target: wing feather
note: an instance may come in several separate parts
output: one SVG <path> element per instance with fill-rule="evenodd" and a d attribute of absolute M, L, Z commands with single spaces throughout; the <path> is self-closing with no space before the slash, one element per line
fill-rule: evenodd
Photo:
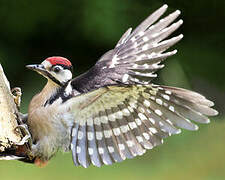
<path fill-rule="evenodd" d="M 136 133 L 132 130 L 137 128 L 134 128 L 129 124 L 134 122 L 134 120 L 130 117 L 131 115 L 130 111 L 129 111 L 127 106 L 125 104 L 126 100 L 123 104 L 118 105 L 118 106 L 121 112 L 122 111 L 125 123 L 125 125 L 121 126 L 121 131 L 125 134 L 126 134 L 127 139 L 126 140 L 127 145 L 134 156 L 138 155 L 143 154 L 143 150 L 141 146 L 138 142 L 136 138 L 135 134 Z M 136 125 L 135 127 L 137 127 Z"/>
<path fill-rule="evenodd" d="M 152 85 L 113 86 L 106 87 L 75 97 L 66 102 L 70 107 L 71 112 L 77 120 L 75 122 L 74 128 L 72 136 L 71 148 L 73 152 L 73 157 L 75 165 L 81 165 L 85 167 L 89 167 L 90 163 L 98 167 L 104 164 L 108 165 L 116 162 L 120 162 L 128 158 L 132 158 L 138 155 L 142 155 L 145 151 L 163 143 L 163 139 L 173 134 L 177 134 L 181 132 L 180 128 L 190 130 L 197 130 L 198 126 L 189 120 L 202 123 L 208 123 L 207 115 L 215 115 L 216 111 L 211 108 L 212 102 L 208 100 L 203 96 L 197 93 L 184 89 L 150 84 Z"/>
<path fill-rule="evenodd" d="M 103 163 L 104 164 L 108 165 L 112 164 L 112 160 L 110 156 L 109 152 L 106 145 L 104 133 L 103 131 L 104 131 L 102 127 L 102 124 L 100 120 L 99 116 L 99 114 L 97 118 L 96 116 L 94 120 L 94 124 L 96 131 L 96 136 L 98 147 L 98 152 L 100 156 Z"/>
<path fill-rule="evenodd" d="M 164 13 L 168 6 L 164 5 L 152 14 L 145 20 L 132 32 L 132 29 L 130 28 L 126 31 L 118 42 L 115 48 L 109 51 L 103 55 L 95 65 L 90 70 L 76 78 L 72 80 L 71 84 L 79 93 L 88 92 L 92 90 L 97 89 L 104 86 L 117 85 L 147 84 L 158 75 L 152 73 L 164 67 L 164 65 L 159 65 L 162 61 L 171 56 L 176 54 L 177 50 L 166 52 L 165 51 L 182 39 L 183 35 L 182 34 L 178 36 L 166 39 L 168 37 L 182 25 L 183 21 L 179 19 L 177 22 L 173 23 L 180 13 L 178 10 L 172 13 L 164 18 L 160 20 L 159 19 Z"/>
<path fill-rule="evenodd" d="M 78 133 L 79 124 L 77 123 L 75 123 L 74 127 L 72 129 L 71 136 L 72 136 L 71 140 L 72 138 L 71 144 L 71 148 L 72 154 L 74 165 L 78 166 L 81 164 L 78 162 L 77 155 L 77 145 L 78 137 L 77 139 Z"/>
<path fill-rule="evenodd" d="M 132 153 L 129 148 L 126 142 L 128 137 L 127 134 L 124 133 L 121 127 L 127 125 L 126 122 L 125 120 L 124 122 L 124 118 L 122 113 L 118 107 L 116 106 L 117 107 L 113 107 L 112 110 L 114 113 L 116 117 L 116 121 L 117 125 L 116 129 L 114 129 L 114 134 L 117 134 L 119 139 L 119 145 L 118 143 L 119 151 L 120 149 L 121 153 L 123 153 L 125 158 L 131 158 L 133 157 Z"/>
<path fill-rule="evenodd" d="M 90 165 L 88 151 L 89 149 L 87 147 L 87 140 L 86 125 L 86 121 L 85 123 L 81 125 L 81 123 L 78 130 L 78 137 L 77 152 L 78 160 L 81 165 L 86 168 Z"/>
<path fill-rule="evenodd" d="M 145 20 L 134 30 L 129 38 L 130 39 L 138 34 L 140 34 L 140 32 L 144 32 L 147 28 L 155 22 L 164 14 L 168 7 L 166 4 L 164 5 L 153 13 Z"/>
<path fill-rule="evenodd" d="M 90 158 L 92 164 L 98 167 L 100 167 L 102 164 L 102 162 L 99 155 L 98 150 L 97 144 L 96 141 L 96 135 L 94 126 L 94 122 L 93 118 L 89 118 L 88 120 L 87 118 L 87 132 L 88 146 L 88 150 Z"/>
<path fill-rule="evenodd" d="M 114 162 L 118 162 L 122 161 L 122 157 L 121 159 L 120 154 L 118 148 L 116 139 L 113 133 L 112 127 L 110 125 L 108 115 L 106 112 L 106 110 L 101 112 L 100 116 L 102 120 L 102 126 L 104 130 L 104 133 L 103 133 L 105 137 L 106 143 L 107 148 L 113 161 Z M 102 105 L 104 108 L 103 102 Z"/>
<path fill-rule="evenodd" d="M 132 28 L 129 28 L 122 36 L 118 42 L 116 46 L 117 47 L 121 45 L 122 44 L 124 44 L 127 39 L 130 35 L 132 30 Z"/>
<path fill-rule="evenodd" d="M 104 164 L 109 165 L 115 162 L 120 162 L 128 158 L 132 158 L 138 155 L 142 155 L 145 151 L 163 143 L 163 139 L 173 134 L 177 134 L 181 132 L 181 128 L 189 130 L 197 130 L 198 126 L 189 120 L 201 123 L 209 123 L 208 116 L 213 116 L 219 113 L 211 107 L 215 104 L 208 100 L 203 96 L 195 92 L 179 88 L 150 84 L 151 80 L 157 76 L 155 72 L 165 66 L 160 63 L 177 52 L 176 50 L 164 52 L 169 48 L 175 44 L 183 38 L 183 34 L 167 39 L 170 35 L 182 25 L 183 21 L 179 20 L 173 24 L 175 19 L 179 16 L 180 11 L 176 11 L 160 20 L 159 19 L 167 9 L 167 5 L 164 5 L 150 16 L 137 27 L 134 31 L 130 28 L 125 32 L 118 42 L 115 48 L 104 54 L 95 65 L 90 70 L 71 81 L 72 94 L 64 99 L 64 105 L 74 118 L 74 125 L 72 129 L 71 146 L 74 164 L 87 167 L 91 164 L 99 167 Z M 65 112 L 64 108 L 61 112 Z"/>
<path fill-rule="evenodd" d="M 123 161 L 126 157 L 125 152 L 120 150 L 118 145 L 123 143 L 122 137 L 120 135 L 120 128 L 119 130 L 118 125 L 116 120 L 116 116 L 112 109 L 107 109 L 109 122 L 110 126 L 112 130 L 113 136 L 115 137 L 115 141 L 113 141 L 117 144 L 114 144 L 114 148 L 116 152 L 117 152 L 119 157 L 117 162 L 119 162 Z"/>
<path fill-rule="evenodd" d="M 132 132 L 135 137 L 134 143 L 135 142 L 141 146 L 138 146 L 138 155 L 141 155 L 146 152 L 145 148 L 145 146 L 146 148 L 148 143 L 149 145 L 149 142 L 144 140 L 144 138 L 142 135 L 142 132 L 140 128 L 137 127 L 140 126 L 136 123 L 135 118 L 135 114 L 134 107 L 132 105 L 133 102 L 128 102 L 130 101 L 126 99 L 124 102 L 125 107 L 126 106 L 129 113 L 129 117 L 128 115 L 127 119 L 129 127 L 130 128 Z M 143 141 L 139 141 L 140 137 L 141 139 L 142 137 Z"/>

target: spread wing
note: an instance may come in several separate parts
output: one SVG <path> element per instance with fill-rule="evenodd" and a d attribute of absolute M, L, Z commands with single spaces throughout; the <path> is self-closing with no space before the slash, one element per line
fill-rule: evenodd
<path fill-rule="evenodd" d="M 126 31 L 119 41 L 114 49 L 109 51 L 101 57 L 99 61 L 88 71 L 80 76 L 74 79 L 71 84 L 76 89 L 80 92 L 85 92 L 105 86 L 121 84 L 148 84 L 151 80 L 157 76 L 154 72 L 165 66 L 160 64 L 163 60 L 170 56 L 174 55 L 178 51 L 174 50 L 169 52 L 164 52 L 169 48 L 180 40 L 182 39 L 183 35 L 181 35 L 165 40 L 168 36 L 178 28 L 184 21 L 180 20 L 172 24 L 171 23 L 177 18 L 180 13 L 178 10 L 172 13 L 166 17 L 158 21 L 159 17 L 163 15 L 167 8 L 167 5 L 164 5 L 152 14 L 144 21 L 132 32 L 131 28 Z"/>
<path fill-rule="evenodd" d="M 70 107 L 70 112 L 73 116 L 75 120 L 71 135 L 71 149 L 75 166 L 81 165 L 86 168 L 91 164 L 99 167 L 104 164 L 109 165 L 115 162 L 120 162 L 128 158 L 132 158 L 145 153 L 146 149 L 151 149 L 156 146 L 162 144 L 164 138 L 173 134 L 177 134 L 181 132 L 180 128 L 191 130 L 197 130 L 198 126 L 192 123 L 190 120 L 201 123 L 209 123 L 209 119 L 204 115 L 211 116 L 216 115 L 218 112 L 211 108 L 213 103 L 200 94 L 184 89 L 154 85 L 134 85 L 126 87 L 111 86 L 98 89 L 91 92 L 80 95 L 71 99 L 66 102 L 65 107 Z"/>
<path fill-rule="evenodd" d="M 187 90 L 171 87 L 151 85 L 149 83 L 156 75 L 153 73 L 164 66 L 159 64 L 166 58 L 176 53 L 176 51 L 164 52 L 170 47 L 179 41 L 183 37 L 181 35 L 165 40 L 165 39 L 182 24 L 182 19 L 175 23 L 171 24 L 181 12 L 176 11 L 158 22 L 156 22 L 167 9 L 167 5 L 164 5 L 150 16 L 136 28 L 132 33 L 130 28 L 121 38 L 114 49 L 108 52 L 87 72 L 71 81 L 65 89 L 62 100 L 64 104 L 62 112 L 69 113 L 69 117 L 73 119 L 73 126 L 71 134 L 71 147 L 74 164 L 87 167 L 91 164 L 99 167 L 104 164 L 108 165 L 113 163 L 122 161 L 127 158 L 132 158 L 138 155 L 142 155 L 147 150 L 162 143 L 164 138 L 172 134 L 176 134 L 180 132 L 180 128 L 191 130 L 197 130 L 197 125 L 193 124 L 190 119 L 200 123 L 208 123 L 209 119 L 205 116 L 212 116 L 218 113 L 212 109 L 213 103 L 200 94 Z"/>

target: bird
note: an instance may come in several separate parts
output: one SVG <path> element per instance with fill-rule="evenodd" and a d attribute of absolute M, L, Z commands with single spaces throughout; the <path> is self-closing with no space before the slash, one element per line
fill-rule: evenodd
<path fill-rule="evenodd" d="M 183 38 L 182 34 L 172 37 L 169 36 L 183 24 L 182 20 L 175 21 L 181 12 L 177 10 L 161 19 L 159 18 L 167 11 L 168 5 L 163 5 L 149 16 L 135 29 L 129 28 L 122 36 L 114 48 L 105 53 L 88 71 L 74 78 L 73 77 L 73 67 L 71 61 L 66 58 L 59 56 L 53 56 L 46 59 L 40 64 L 26 65 L 28 69 L 35 71 L 46 78 L 47 82 L 44 88 L 32 98 L 28 108 L 28 115 L 26 123 L 31 134 L 32 142 L 31 152 L 34 157 L 34 164 L 41 165 L 47 163 L 56 153 L 59 150 L 72 152 L 72 158 L 75 166 L 82 166 L 86 168 L 92 165 L 99 167 L 103 165 L 109 165 L 142 155 L 148 150 L 163 143 L 163 139 L 174 134 L 179 134 L 182 128 L 193 131 L 198 130 L 198 126 L 194 122 L 206 124 L 210 122 L 208 116 L 214 116 L 219 113 L 211 107 L 215 104 L 199 93 L 189 90 L 181 88 L 155 84 L 151 81 L 157 77 L 156 71 L 164 67 L 163 61 L 169 57 L 176 54 L 177 50 L 166 51 L 172 46 L 178 42 Z"/>

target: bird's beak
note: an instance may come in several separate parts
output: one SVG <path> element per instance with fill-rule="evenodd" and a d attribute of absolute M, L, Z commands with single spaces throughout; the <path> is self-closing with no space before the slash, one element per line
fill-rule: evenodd
<path fill-rule="evenodd" d="M 31 70 L 35 71 L 42 74 L 46 74 L 47 71 L 46 70 L 44 66 L 45 65 L 39 64 L 36 64 L 32 65 L 28 65 L 25 67 Z"/>

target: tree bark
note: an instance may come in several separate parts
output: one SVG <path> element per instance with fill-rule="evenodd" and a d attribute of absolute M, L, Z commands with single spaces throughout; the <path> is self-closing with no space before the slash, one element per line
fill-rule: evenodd
<path fill-rule="evenodd" d="M 18 130 L 17 132 L 15 129 L 18 125 L 17 119 L 18 117 L 18 110 L 14 101 L 13 95 L 12 95 L 9 82 L 6 77 L 3 70 L 3 69 L 0 63 L 0 159 L 3 159 L 7 157 L 6 152 L 10 149 L 16 148 L 16 144 L 20 142 L 22 137 L 23 137 L 21 132 Z"/>

